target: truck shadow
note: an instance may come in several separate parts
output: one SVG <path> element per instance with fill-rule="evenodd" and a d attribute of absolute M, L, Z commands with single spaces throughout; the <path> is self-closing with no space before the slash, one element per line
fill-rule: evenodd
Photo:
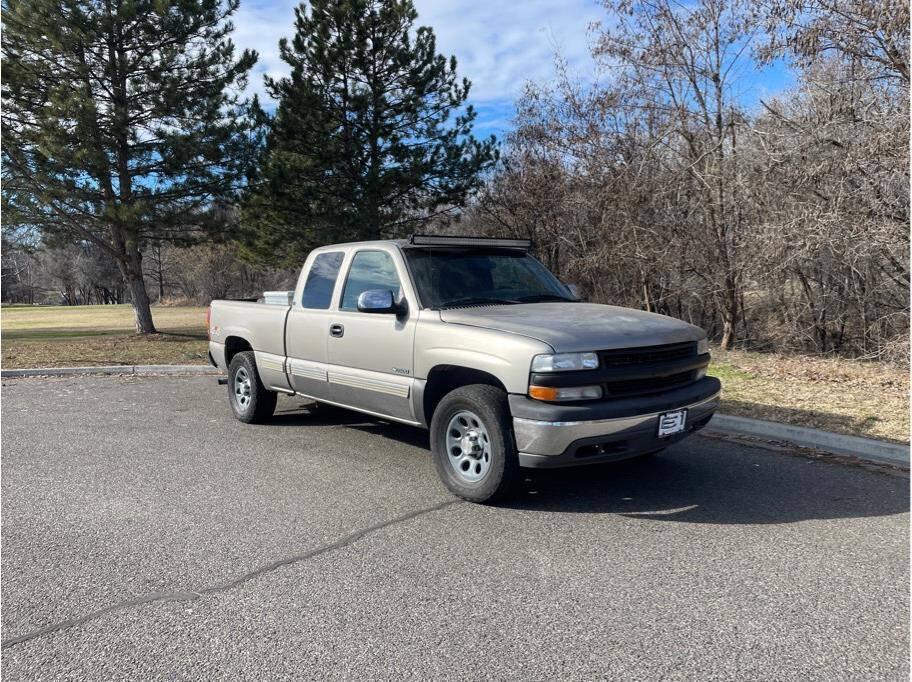
<path fill-rule="evenodd" d="M 405 444 L 424 449 L 429 450 L 429 436 L 427 430 L 390 422 L 380 421 L 354 411 L 322 405 L 318 407 L 314 404 L 305 401 L 298 404 L 289 403 L 280 407 L 275 413 L 269 423 L 284 426 L 341 426 L 370 433 Z"/>
<path fill-rule="evenodd" d="M 819 519 L 856 518 L 899 514 L 909 512 L 909 485 L 907 477 L 785 453 L 780 453 L 698 436 L 681 443 L 656 456 L 602 465 L 550 471 L 533 471 L 527 474 L 517 495 L 504 506 L 519 510 L 572 513 L 609 513 L 644 519 L 693 523 L 730 524 L 777 524 Z"/>
<path fill-rule="evenodd" d="M 909 511 L 909 477 L 764 449 L 696 435 L 655 456 L 612 463 L 554 470 L 522 470 L 522 480 L 515 493 L 496 507 L 521 511 L 602 514 L 617 514 L 634 518 L 691 523 L 730 524 L 776 524 L 818 519 L 854 518 L 900 514 Z M 310 409 L 300 404 L 278 411 L 271 423 L 278 425 L 344 426 L 428 452 L 428 435 L 426 430 L 376 420 L 344 409 Z M 426 461 L 402 457 L 401 466 L 425 465 Z M 428 467 L 428 476 L 434 476 L 433 467 Z"/>

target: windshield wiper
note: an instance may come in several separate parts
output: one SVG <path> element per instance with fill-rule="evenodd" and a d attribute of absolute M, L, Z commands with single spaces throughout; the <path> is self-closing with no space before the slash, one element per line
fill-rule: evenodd
<path fill-rule="evenodd" d="M 519 300 L 497 298 L 477 297 L 471 297 L 449 301 L 440 305 L 440 309 L 473 305 L 496 304 L 515 304 L 523 302 Z"/>
<path fill-rule="evenodd" d="M 567 302 L 579 302 L 579 299 L 570 298 L 554 294 L 543 293 L 545 294 L 538 294 L 523 296 L 518 298 L 519 301 L 524 303 L 556 301 Z"/>

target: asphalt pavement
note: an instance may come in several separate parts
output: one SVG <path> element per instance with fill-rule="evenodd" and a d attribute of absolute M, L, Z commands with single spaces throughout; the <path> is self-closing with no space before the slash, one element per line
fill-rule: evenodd
<path fill-rule="evenodd" d="M 211 377 L 85 377 L 4 380 L 2 390 L 2 665 L 3 679 L 180 679 L 223 678 L 494 679 L 907 680 L 909 657 L 909 482 L 908 477 L 696 436 L 649 460 L 530 475 L 514 499 L 497 507 L 476 506 L 453 498 L 436 479 L 425 432 L 340 411 L 311 411 L 301 399 L 282 398 L 272 423 L 250 427 L 231 418 L 225 389 Z"/>

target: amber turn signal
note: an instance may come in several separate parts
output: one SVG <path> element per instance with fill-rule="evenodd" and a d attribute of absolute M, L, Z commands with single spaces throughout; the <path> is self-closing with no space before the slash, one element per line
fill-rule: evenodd
<path fill-rule="evenodd" d="M 551 401 L 557 400 L 558 394 L 558 389 L 553 387 L 534 386 L 533 385 L 529 387 L 529 396 L 538 400 Z"/>
<path fill-rule="evenodd" d="M 598 399 L 602 397 L 603 393 L 601 387 L 597 385 L 568 387 L 550 387 L 530 385 L 528 395 L 535 399 L 545 401 L 569 401 Z"/>

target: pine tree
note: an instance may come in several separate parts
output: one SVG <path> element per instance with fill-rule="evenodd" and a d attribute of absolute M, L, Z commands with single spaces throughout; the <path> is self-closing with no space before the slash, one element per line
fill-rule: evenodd
<path fill-rule="evenodd" d="M 470 133 L 477 113 L 466 103 L 471 83 L 456 76 L 456 60 L 437 54 L 434 32 L 428 27 L 412 28 L 417 16 L 411 0 L 314 0 L 296 9 L 296 33 L 292 41 L 280 41 L 281 57 L 291 68 L 290 77 L 266 80 L 267 91 L 278 103 L 274 117 L 265 117 L 268 129 L 259 166 L 245 201 L 245 224 L 252 234 L 251 252 L 266 260 L 298 261 L 313 246 L 333 241 L 371 239 L 393 236 L 460 207 L 481 182 L 481 174 L 496 161 L 497 149 L 494 137 L 479 142 Z"/>
<path fill-rule="evenodd" d="M 87 241 L 97 245 L 117 264 L 132 293 L 137 333 L 155 332 L 142 272 L 142 249 L 149 240 L 170 241 L 190 239 L 216 227 L 207 219 L 219 205 L 231 201 L 246 178 L 250 159 L 250 131 L 238 94 L 257 56 L 248 50 L 235 59 L 229 17 L 238 9 L 237 0 L 3 0 L 3 149 L 5 226 L 36 227 L 46 240 Z"/>

